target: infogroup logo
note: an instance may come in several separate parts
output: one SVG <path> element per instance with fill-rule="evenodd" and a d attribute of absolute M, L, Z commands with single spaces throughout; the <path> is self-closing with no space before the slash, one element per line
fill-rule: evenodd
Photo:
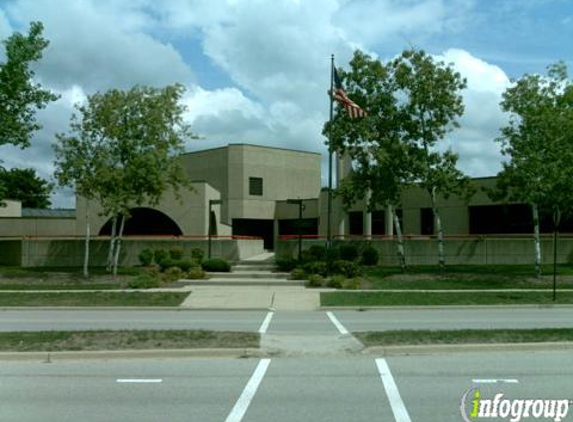
<path fill-rule="evenodd" d="M 482 398 L 481 391 L 476 388 L 470 388 L 462 395 L 460 409 L 462 417 L 465 422 L 473 422 L 483 419 L 491 419 L 496 418 L 507 419 L 511 422 L 519 422 L 525 419 L 531 419 L 540 420 L 544 419 L 551 420 L 558 422 L 562 421 L 568 414 L 572 401 L 568 399 L 509 399 L 505 398 L 503 393 L 498 393 L 491 399 Z"/>

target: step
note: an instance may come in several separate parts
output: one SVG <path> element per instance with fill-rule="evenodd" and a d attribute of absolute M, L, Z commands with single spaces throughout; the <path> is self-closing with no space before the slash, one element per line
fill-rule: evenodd
<path fill-rule="evenodd" d="M 234 265 L 232 266 L 232 270 L 233 272 L 238 271 L 267 271 L 271 272 L 275 270 L 276 266 L 271 264 L 267 265 L 261 265 L 263 264 L 255 265 L 245 265 L 242 264 L 238 265 Z"/>
<path fill-rule="evenodd" d="M 305 285 L 305 281 L 299 280 L 290 280 L 268 279 L 257 279 L 243 280 L 239 279 L 235 280 L 221 279 L 209 279 L 197 280 L 179 279 L 176 283 L 181 285 L 202 286 L 245 286 L 243 287 L 252 286 L 280 286 L 284 287 L 303 286 Z"/>
<path fill-rule="evenodd" d="M 228 279 L 260 279 L 258 278 L 267 279 L 286 279 L 290 278 L 290 273 L 266 272 L 262 271 L 256 272 L 245 272 L 232 272 L 228 273 L 222 272 L 209 272 L 208 274 L 211 278 Z"/>
<path fill-rule="evenodd" d="M 236 267 L 234 266 L 239 266 L 250 267 L 250 268 L 263 266 L 264 267 L 270 266 L 274 267 L 276 265 L 275 264 L 274 260 L 270 261 L 246 261 L 242 260 L 244 261 L 234 261 L 230 262 L 231 266 Z"/>

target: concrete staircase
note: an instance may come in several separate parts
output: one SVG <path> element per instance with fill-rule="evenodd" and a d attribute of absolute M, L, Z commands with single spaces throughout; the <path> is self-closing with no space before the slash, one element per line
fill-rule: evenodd
<path fill-rule="evenodd" d="M 204 285 L 213 286 L 297 286 L 304 285 L 304 281 L 296 280 L 289 280 L 290 274 L 286 273 L 276 272 L 276 267 L 274 263 L 274 254 L 265 254 L 258 259 L 255 257 L 233 263 L 229 273 L 214 272 L 208 273 L 210 279 L 200 280 L 178 280 L 181 284 L 200 286 Z"/>

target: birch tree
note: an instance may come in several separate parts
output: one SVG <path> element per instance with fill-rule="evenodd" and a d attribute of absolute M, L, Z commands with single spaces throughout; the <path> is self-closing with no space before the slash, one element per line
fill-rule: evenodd
<path fill-rule="evenodd" d="M 368 116 L 358 119 L 350 119 L 340 106 L 331 126 L 327 123 L 324 133 L 332 129 L 333 148 L 341 154 L 349 154 L 353 162 L 353 170 L 351 176 L 343 181 L 337 190 L 347 209 L 358 200 L 364 199 L 369 210 L 373 210 L 377 208 L 391 206 L 396 235 L 398 261 L 404 272 L 406 264 L 400 221 L 396 214 L 396 210 L 400 205 L 401 192 L 409 183 L 408 171 L 410 155 L 398 135 L 400 130 L 396 97 L 393 95 L 394 85 L 391 74 L 385 65 L 357 50 L 350 62 L 350 71 L 338 70 L 338 74 L 344 84 L 348 96 L 368 112 Z"/>
<path fill-rule="evenodd" d="M 442 153 L 436 148 L 438 144 L 451 131 L 459 126 L 457 119 L 463 115 L 464 107 L 461 92 L 466 86 L 466 80 L 450 66 L 436 60 L 422 50 L 409 49 L 403 52 L 400 56 L 389 63 L 394 82 L 394 94 L 397 100 L 398 110 L 396 114 L 401 129 L 399 135 L 403 143 L 409 146 L 409 151 L 412 156 L 411 176 L 430 196 L 437 233 L 439 267 L 443 270 L 445 263 L 442 222 L 440 214 L 439 197 L 447 198 L 453 194 L 468 197 L 472 194 L 469 178 L 456 168 L 458 156 L 449 149 Z"/>
<path fill-rule="evenodd" d="M 501 129 L 501 135 L 497 140 L 501 145 L 502 154 L 507 158 L 497 179 L 497 190 L 492 194 L 494 198 L 529 204 L 531 208 L 534 231 L 534 258 L 536 275 L 541 276 L 540 217 L 547 217 L 553 220 L 554 234 L 556 235 L 562 216 L 570 213 L 573 205 L 573 193 L 570 188 L 573 175 L 573 87 L 567 73 L 567 68 L 562 62 L 548 67 L 547 75 L 525 75 L 514 83 L 503 95 L 501 106 L 502 110 L 509 113 L 509 123 Z"/>
<path fill-rule="evenodd" d="M 85 105 L 78 108 L 81 123 L 79 128 L 72 124 L 71 131 L 75 137 L 85 136 L 85 140 L 97 150 L 98 157 L 95 183 L 93 189 L 104 214 L 113 220 L 108 259 L 108 266 L 115 276 L 118 267 L 123 233 L 131 208 L 145 205 L 156 206 L 167 189 L 172 189 L 179 198 L 179 188 L 191 186 L 177 157 L 183 150 L 185 141 L 194 137 L 183 118 L 184 107 L 179 101 L 185 89 L 177 84 L 161 88 L 136 86 L 128 90 L 113 90 L 89 96 Z M 81 128 L 90 128 L 82 132 Z"/>

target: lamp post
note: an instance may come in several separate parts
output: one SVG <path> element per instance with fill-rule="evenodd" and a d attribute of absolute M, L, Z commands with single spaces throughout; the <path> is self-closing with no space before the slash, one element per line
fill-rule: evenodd
<path fill-rule="evenodd" d="M 209 221 L 208 226 L 208 259 L 212 258 L 211 257 L 211 248 L 212 226 L 212 217 L 211 219 L 212 207 L 214 205 L 218 205 L 222 203 L 222 200 L 209 200 L 209 204 L 208 217 Z"/>
<path fill-rule="evenodd" d="M 288 199 L 287 204 L 299 205 L 298 231 L 298 260 L 301 261 L 302 255 L 302 217 L 303 211 L 305 207 L 303 203 L 304 199 Z"/>

